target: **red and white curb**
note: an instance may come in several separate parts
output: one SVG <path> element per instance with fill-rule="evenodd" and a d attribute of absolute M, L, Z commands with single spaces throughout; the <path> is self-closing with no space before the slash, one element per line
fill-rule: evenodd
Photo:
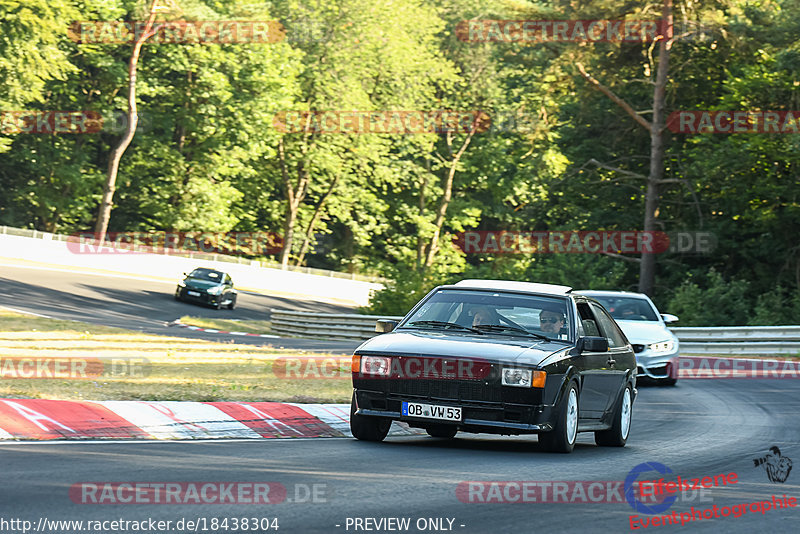
<path fill-rule="evenodd" d="M 217 439 L 234 438 L 243 439 L 334 437 L 352 437 L 349 426 L 349 404 L 303 404 L 268 402 L 96 401 L 73 401 L 30 399 L 0 399 L 0 440 L 104 439 Z M 424 431 L 409 428 L 405 423 L 393 422 L 389 435 L 416 435 Z"/>
<path fill-rule="evenodd" d="M 208 333 L 214 333 L 240 336 L 244 336 L 266 338 L 281 338 L 277 335 L 257 334 L 247 332 L 229 331 L 199 327 L 185 324 L 175 321 L 164 324 L 168 327 L 175 326 L 182 328 L 185 328 L 190 330 Z"/>

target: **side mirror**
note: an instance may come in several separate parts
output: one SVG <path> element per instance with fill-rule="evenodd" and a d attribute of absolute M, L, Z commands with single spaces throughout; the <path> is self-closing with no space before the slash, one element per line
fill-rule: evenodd
<path fill-rule="evenodd" d="M 608 339 L 604 337 L 587 336 L 579 339 L 578 346 L 580 352 L 607 352 L 609 348 Z"/>
<path fill-rule="evenodd" d="M 670 324 L 668 323 L 678 322 L 680 318 L 676 316 L 671 314 L 661 314 L 661 316 L 665 323 Z"/>
<path fill-rule="evenodd" d="M 393 331 L 399 323 L 399 322 L 395 320 L 384 319 L 380 319 L 376 321 L 375 332 L 382 333 L 387 333 Z"/>

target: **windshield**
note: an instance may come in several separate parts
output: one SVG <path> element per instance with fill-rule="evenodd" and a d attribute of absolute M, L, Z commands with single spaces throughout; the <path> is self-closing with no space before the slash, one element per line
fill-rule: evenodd
<path fill-rule="evenodd" d="M 190 278 L 200 279 L 203 280 L 217 282 L 221 282 L 223 278 L 223 273 L 209 269 L 203 268 L 199 268 L 192 271 L 188 276 Z"/>
<path fill-rule="evenodd" d="M 443 329 L 475 335 L 542 337 L 549 339 L 568 340 L 571 336 L 567 310 L 567 299 L 562 298 L 512 294 L 494 291 L 456 290 L 440 290 L 433 295 L 403 323 L 402 328 Z"/>
<path fill-rule="evenodd" d="M 605 296 L 589 295 L 602 304 L 610 313 L 615 320 L 642 321 L 659 321 L 659 318 L 648 301 L 641 298 L 629 297 Z"/>

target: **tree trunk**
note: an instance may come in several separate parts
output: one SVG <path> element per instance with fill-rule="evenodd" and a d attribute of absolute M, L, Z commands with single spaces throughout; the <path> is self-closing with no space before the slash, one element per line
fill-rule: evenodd
<path fill-rule="evenodd" d="M 665 96 L 668 79 L 673 17 L 672 12 L 672 0 L 664 0 L 662 15 L 662 29 L 666 31 L 659 44 L 658 65 L 653 97 L 653 118 L 650 125 L 651 135 L 650 169 L 648 177 L 645 198 L 644 231 L 649 232 L 655 231 L 661 183 L 664 171 L 664 148 Z M 655 253 L 642 252 L 639 277 L 639 292 L 652 296 L 655 283 Z"/>
<path fill-rule="evenodd" d="M 287 200 L 283 231 L 284 245 L 280 255 L 281 267 L 284 270 L 288 268 L 294 237 L 294 230 L 300 206 L 305 196 L 309 178 L 306 168 L 302 159 L 297 165 L 297 184 L 293 184 L 289 176 L 288 167 L 285 154 L 284 140 L 281 137 L 278 148 L 279 159 L 285 196 Z M 306 151 L 304 149 L 303 158 Z"/>
<path fill-rule="evenodd" d="M 95 234 L 98 239 L 104 239 L 109 223 L 118 171 L 121 158 L 133 139 L 138 123 L 136 96 L 136 85 L 138 61 L 144 42 L 152 35 L 151 31 L 156 15 L 158 0 L 152 0 L 149 16 L 142 34 L 136 39 L 129 64 L 128 107 L 128 119 L 125 133 L 111 153 L 107 171 L 107 177 L 95 227 Z"/>
<path fill-rule="evenodd" d="M 452 188 L 457 166 L 463 154 L 469 145 L 477 129 L 478 124 L 477 119 L 473 123 L 469 133 L 457 153 L 453 155 L 451 150 L 451 144 L 452 140 L 449 131 L 447 135 L 447 145 L 451 155 L 451 159 L 444 185 L 444 190 L 437 213 L 436 219 L 434 225 L 434 233 L 428 244 L 426 257 L 423 268 L 423 272 L 427 271 L 432 265 L 438 248 L 438 244 L 449 203 L 452 197 Z"/>
<path fill-rule="evenodd" d="M 337 174 L 331 182 L 326 192 L 322 197 L 316 206 L 315 211 L 306 229 L 302 245 L 297 257 L 296 265 L 300 266 L 303 262 L 306 254 L 308 251 L 315 227 L 319 220 L 325 203 L 334 190 L 340 179 L 340 175 Z"/>

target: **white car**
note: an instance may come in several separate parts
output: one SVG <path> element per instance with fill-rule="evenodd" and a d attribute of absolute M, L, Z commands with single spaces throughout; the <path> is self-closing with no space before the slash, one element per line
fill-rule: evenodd
<path fill-rule="evenodd" d="M 646 294 L 620 291 L 596 291 L 583 290 L 574 292 L 594 298 L 608 310 L 632 345 L 637 361 L 637 374 L 655 380 L 661 385 L 675 386 L 677 379 L 677 360 L 679 352 L 679 342 L 677 337 L 667 328 L 667 324 L 677 322 L 679 317 L 668 314 L 661 314 Z"/>

